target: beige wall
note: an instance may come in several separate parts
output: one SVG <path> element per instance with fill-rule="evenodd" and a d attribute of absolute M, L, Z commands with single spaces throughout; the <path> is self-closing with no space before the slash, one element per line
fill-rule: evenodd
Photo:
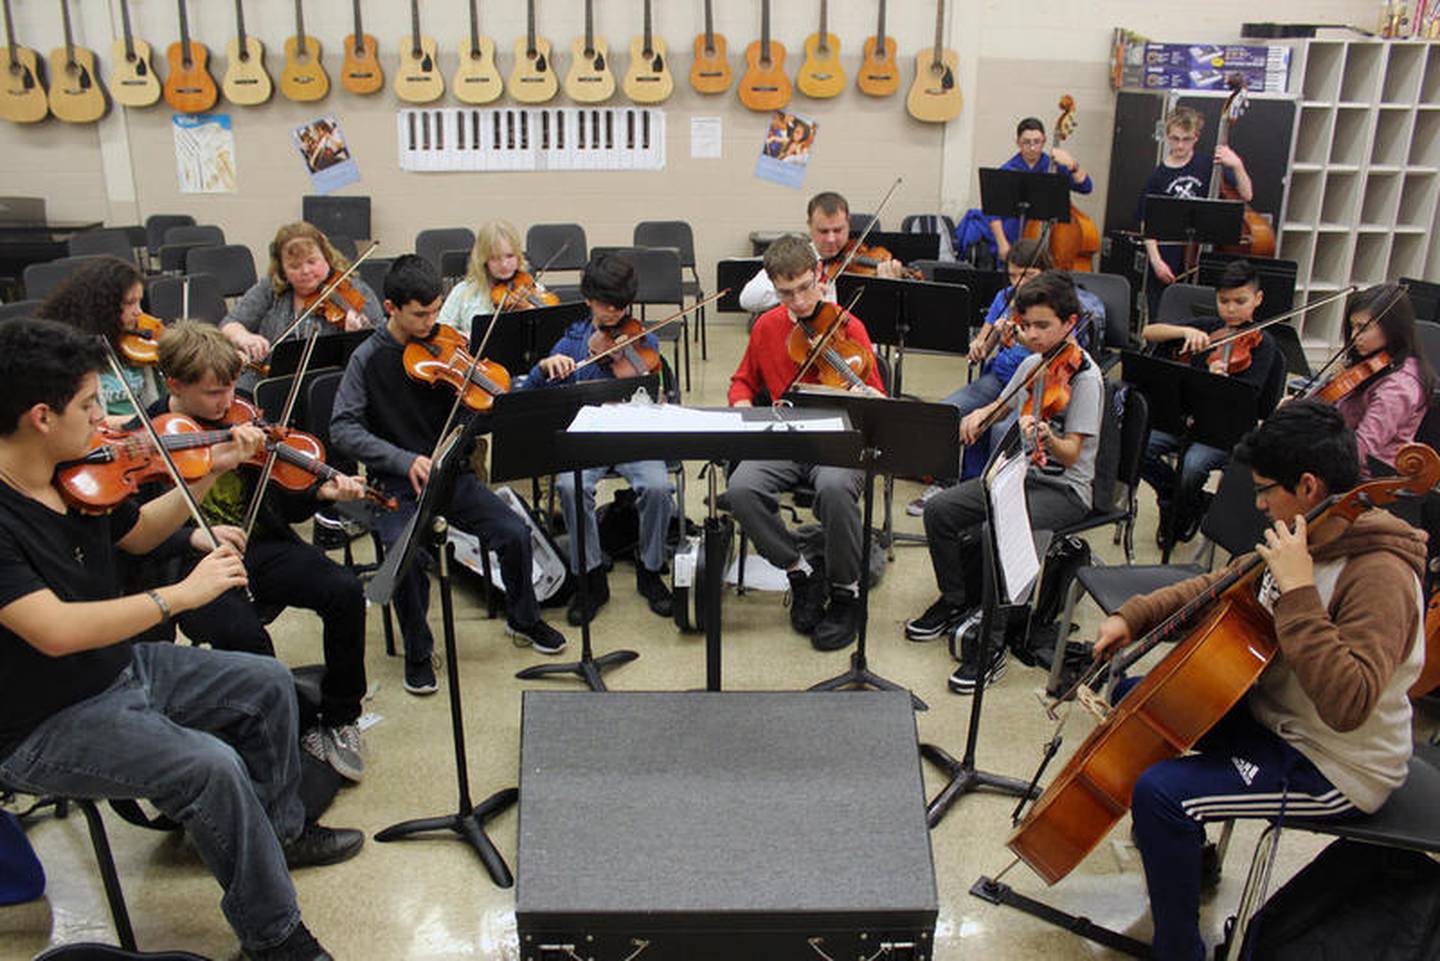
<path fill-rule="evenodd" d="M 1001 162 L 1013 151 L 1014 123 L 1029 113 L 1053 123 L 1059 94 L 1070 91 L 1080 103 L 1079 127 L 1070 146 L 1096 179 L 1096 196 L 1082 205 L 1097 218 L 1102 211 L 1113 104 L 1107 74 L 1111 27 L 1119 24 L 1165 40 L 1235 39 L 1241 19 L 1262 16 L 1253 4 L 1230 0 L 1202 4 L 1116 0 L 1086 3 L 1051 0 L 951 0 L 945 42 L 959 51 L 966 104 L 960 119 L 944 127 L 913 122 L 904 111 L 904 94 L 873 101 L 852 88 L 830 102 L 796 97 L 790 108 L 819 120 L 819 137 L 805 185 L 797 192 L 751 176 L 766 118 L 743 109 L 734 96 L 700 97 L 686 85 L 690 40 L 703 25 L 699 0 L 655 0 L 656 32 L 671 42 L 678 92 L 667 104 L 668 167 L 659 173 L 409 174 L 398 168 L 393 93 L 360 98 L 337 88 L 341 38 L 351 30 L 350 5 L 342 0 L 309 0 L 306 28 L 323 42 L 333 93 L 319 105 L 294 104 L 279 97 L 258 108 L 226 107 L 235 125 L 240 191 L 232 195 L 181 195 L 177 188 L 168 110 L 162 104 L 142 110 L 116 109 L 96 127 L 0 125 L 0 193 L 46 196 L 53 216 L 136 223 L 153 212 L 190 212 L 201 222 L 214 222 L 261 255 L 277 224 L 297 217 L 309 181 L 288 139 L 291 127 L 325 112 L 339 115 L 364 179 L 343 191 L 373 196 L 375 232 L 387 256 L 410 248 L 415 232 L 426 227 L 469 225 L 500 215 L 524 226 L 553 219 L 583 223 L 592 244 L 625 244 L 637 220 L 683 218 L 695 226 L 703 274 L 715 258 L 746 253 L 751 229 L 799 227 L 806 196 L 825 187 L 846 193 L 856 210 L 872 209 L 897 174 L 905 180 L 883 219 L 894 226 L 905 213 L 942 209 L 951 214 L 978 202 L 975 168 Z M 896 38 L 908 86 L 917 50 L 933 42 L 935 5 L 927 0 L 891 0 L 887 31 Z M 269 72 L 279 77 L 284 39 L 294 32 L 293 5 L 282 0 L 247 0 L 247 27 L 266 43 Z M 1373 0 L 1276 0 L 1263 8 L 1264 19 L 1370 22 Z M 875 0 L 835 0 L 829 14 L 852 78 L 863 39 L 875 30 Z M 465 3 L 421 0 L 422 30 L 442 43 L 441 67 L 448 75 L 456 66 L 455 42 L 469 30 Z M 222 0 L 189 0 L 192 33 L 211 48 L 213 74 L 224 71 L 223 44 L 234 34 L 233 5 Z M 118 24 L 118 3 L 113 0 L 69 0 L 77 15 L 77 41 L 98 50 L 108 75 L 112 23 Z M 596 29 L 616 50 L 612 69 L 624 71 L 626 40 L 639 30 L 639 0 L 597 0 Z M 817 2 L 776 0 L 772 34 L 790 50 L 789 73 L 798 69 L 804 36 L 816 28 Z M 365 0 L 366 30 L 378 37 L 387 71 L 393 71 L 396 42 L 409 30 L 409 5 L 397 0 Z M 18 40 L 43 51 L 62 41 L 58 13 L 46 0 L 13 0 Z M 538 0 L 540 33 L 567 52 L 558 58 L 562 73 L 568 65 L 568 43 L 583 27 L 582 0 Z M 482 31 L 495 38 L 507 74 L 514 40 L 525 33 L 524 4 L 481 0 Z M 716 29 L 730 39 L 732 63 L 740 67 L 738 49 L 758 35 L 759 3 L 717 0 Z M 172 0 L 130 0 L 136 33 L 161 49 L 179 34 Z M 688 153 L 691 116 L 721 116 L 724 134 L 723 160 L 692 160 Z"/>

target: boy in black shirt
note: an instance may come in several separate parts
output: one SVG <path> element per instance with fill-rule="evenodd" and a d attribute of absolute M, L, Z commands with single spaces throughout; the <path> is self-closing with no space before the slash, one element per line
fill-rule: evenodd
<path fill-rule="evenodd" d="M 380 533 L 387 546 L 396 540 L 412 515 L 431 470 L 431 452 L 453 404 L 455 393 L 411 379 L 404 370 L 403 355 L 406 343 L 427 338 L 436 324 L 444 288 L 433 266 L 417 255 L 397 257 L 384 281 L 384 305 L 389 320 L 351 355 L 334 403 L 331 425 L 332 444 L 344 455 L 366 464 L 372 482 L 401 501 L 400 510 L 380 516 Z M 485 548 L 497 551 L 506 588 L 507 634 L 543 654 L 557 654 L 565 648 L 565 638 L 541 618 L 533 588 L 531 539 L 525 523 L 471 473 L 458 474 L 444 516 L 459 529 L 476 535 Z M 411 567 L 397 586 L 393 600 L 406 651 L 405 690 L 415 694 L 432 694 L 438 689 L 432 659 L 434 640 L 425 616 L 429 601 L 429 580 L 418 564 Z"/>
<path fill-rule="evenodd" d="M 92 515 L 68 509 L 52 479 L 58 464 L 83 456 L 105 413 L 98 400 L 99 355 L 94 341 L 51 321 L 14 320 L 0 328 L 0 511 L 0 783 L 30 793 L 93 798 L 147 798 L 185 829 L 225 892 L 222 907 L 251 961 L 330 960 L 303 924 L 287 868 L 344 860 L 359 850 L 364 835 L 305 824 L 299 784 L 297 710 L 290 673 L 274 660 L 159 643 L 127 644 L 128 639 L 179 613 L 192 610 L 247 582 L 242 557 L 229 543 L 208 553 L 184 581 L 142 593 L 119 597 L 113 548 L 140 555 L 157 547 L 187 516 L 181 492 L 171 491 L 139 508 L 124 500 L 110 514 Z M 255 451 L 261 435 L 243 427 L 230 443 L 213 447 L 214 471 L 191 487 L 202 498 L 218 476 Z"/>

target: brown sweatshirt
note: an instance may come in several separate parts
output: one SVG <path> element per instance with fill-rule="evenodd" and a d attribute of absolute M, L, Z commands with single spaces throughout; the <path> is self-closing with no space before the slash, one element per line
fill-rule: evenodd
<path fill-rule="evenodd" d="M 1406 693 L 1424 664 L 1423 605 L 1420 584 L 1425 562 L 1425 535 L 1387 512 L 1369 509 L 1333 540 L 1313 550 L 1317 584 L 1292 590 L 1264 602 L 1273 609 L 1279 649 L 1246 700 L 1255 719 L 1291 743 L 1361 810 L 1375 811 L 1404 780 L 1412 741 L 1410 705 Z M 1224 575 L 1213 572 L 1126 602 L 1119 611 L 1136 638 Z"/>

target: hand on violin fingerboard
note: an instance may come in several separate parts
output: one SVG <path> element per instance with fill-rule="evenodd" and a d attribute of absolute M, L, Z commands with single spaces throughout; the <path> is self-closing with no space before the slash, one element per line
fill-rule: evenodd
<path fill-rule="evenodd" d="M 424 455 L 417 455 L 412 462 L 408 472 L 408 478 L 415 494 L 419 497 L 428 479 L 431 468 L 431 458 Z"/>
<path fill-rule="evenodd" d="M 266 438 L 264 432 L 251 424 L 239 424 L 231 427 L 231 441 L 217 445 L 212 450 L 212 474 L 219 475 L 230 471 L 251 458 L 264 446 Z"/>
<path fill-rule="evenodd" d="M 359 500 L 366 496 L 366 490 L 364 480 L 357 476 L 341 475 L 328 480 L 316 490 L 316 496 L 318 500 L 339 502 Z"/>
<path fill-rule="evenodd" d="M 575 370 L 576 362 L 572 357 L 562 354 L 555 354 L 541 359 L 538 365 L 549 380 L 561 380 L 570 376 Z"/>

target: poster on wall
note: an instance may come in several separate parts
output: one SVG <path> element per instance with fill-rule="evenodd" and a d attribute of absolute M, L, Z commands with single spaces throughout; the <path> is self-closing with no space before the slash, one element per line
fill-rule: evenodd
<path fill-rule="evenodd" d="M 755 177 L 798 189 L 802 186 L 819 126 L 812 118 L 777 110 L 771 114 L 766 136 L 755 169 Z"/>
<path fill-rule="evenodd" d="M 360 180 L 359 172 L 337 118 L 333 115 L 326 115 L 293 129 L 292 138 L 311 178 L 315 191 L 323 195 Z"/>
<path fill-rule="evenodd" d="M 235 159 L 235 145 L 230 115 L 221 114 L 174 114 L 172 124 L 180 193 L 235 193 L 239 187 Z"/>

